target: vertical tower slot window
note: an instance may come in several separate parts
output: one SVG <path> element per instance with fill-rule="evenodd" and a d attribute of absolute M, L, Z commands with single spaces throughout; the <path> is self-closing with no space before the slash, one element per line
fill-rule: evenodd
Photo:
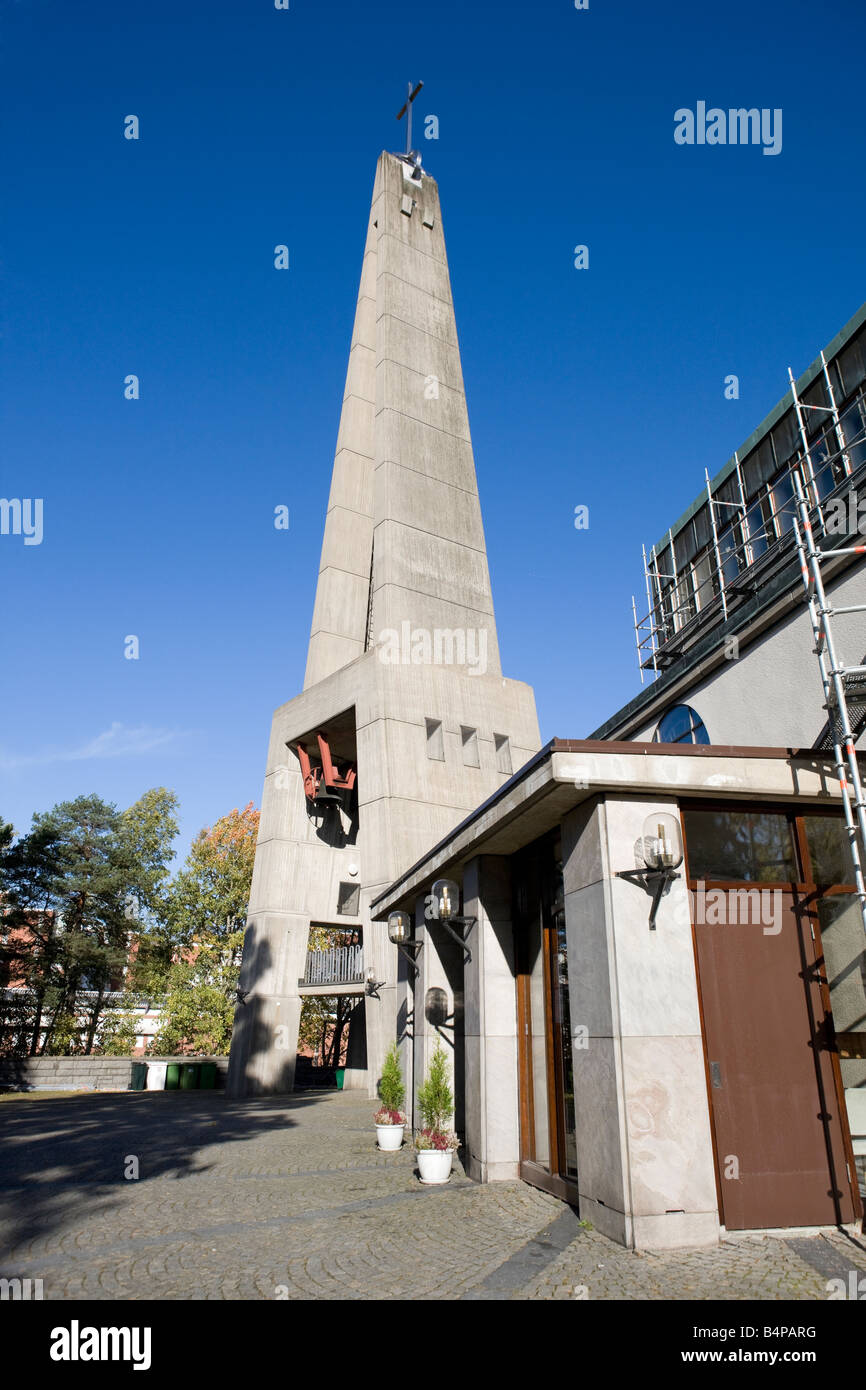
<path fill-rule="evenodd" d="M 496 765 L 497 772 L 512 775 L 512 765 L 509 736 L 494 733 L 494 741 Z"/>
<path fill-rule="evenodd" d="M 442 721 L 428 718 L 425 720 L 427 744 L 427 755 L 429 759 L 441 761 L 445 761 L 444 740 Z"/>
<path fill-rule="evenodd" d="M 476 729 L 461 725 L 461 738 L 463 762 L 465 766 L 478 768 L 480 765 L 477 733 Z"/>

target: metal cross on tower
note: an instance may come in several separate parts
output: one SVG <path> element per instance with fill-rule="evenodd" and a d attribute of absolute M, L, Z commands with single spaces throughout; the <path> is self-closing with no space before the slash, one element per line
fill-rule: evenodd
<path fill-rule="evenodd" d="M 407 85 L 407 99 L 405 103 L 398 113 L 396 118 L 398 121 L 402 118 L 404 114 L 407 114 L 407 132 L 406 153 L 407 157 L 411 152 L 412 148 L 411 138 L 412 130 L 412 104 L 424 85 L 423 81 L 419 81 L 413 91 L 413 86 L 410 81 Z"/>

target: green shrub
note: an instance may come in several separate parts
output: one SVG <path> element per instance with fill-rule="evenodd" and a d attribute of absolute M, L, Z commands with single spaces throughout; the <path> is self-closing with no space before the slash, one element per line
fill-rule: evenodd
<path fill-rule="evenodd" d="M 379 1094 L 384 1108 L 391 1111 L 402 1112 L 405 1101 L 405 1089 L 403 1081 L 398 1050 L 396 1043 L 392 1043 L 385 1058 L 379 1085 Z"/>
<path fill-rule="evenodd" d="M 440 1041 L 438 1043 L 431 1059 L 425 1081 L 419 1089 L 418 1100 L 423 1129 L 435 1131 L 446 1130 L 453 1112 L 454 1100 L 448 1079 L 448 1059 Z"/>

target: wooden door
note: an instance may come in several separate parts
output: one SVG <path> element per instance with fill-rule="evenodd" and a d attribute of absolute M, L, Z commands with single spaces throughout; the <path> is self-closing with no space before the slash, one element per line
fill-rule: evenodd
<path fill-rule="evenodd" d="M 521 1158 L 521 1178 L 573 1204 L 578 1202 L 570 1017 L 561 864 L 558 835 L 548 836 L 525 849 L 514 861 L 514 923 L 516 948 Z"/>
<path fill-rule="evenodd" d="M 698 920 L 707 913 L 693 913 L 712 1118 L 723 1222 L 728 1229 L 840 1224 L 854 1220 L 855 1210 L 833 1060 L 833 1035 L 819 937 L 808 900 L 794 888 L 763 889 L 775 910 L 762 916 L 745 909 L 745 891 L 757 889 L 754 882 L 740 886 L 705 884 L 703 892 L 715 891 L 713 922 Z"/>

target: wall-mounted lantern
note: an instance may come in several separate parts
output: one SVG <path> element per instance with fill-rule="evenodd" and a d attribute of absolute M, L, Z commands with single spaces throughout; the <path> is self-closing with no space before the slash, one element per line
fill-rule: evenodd
<path fill-rule="evenodd" d="M 434 882 L 431 895 L 432 919 L 440 924 L 451 938 L 464 949 L 464 964 L 471 960 L 471 953 L 466 943 L 466 937 L 477 919 L 473 916 L 460 915 L 460 887 L 454 880 L 441 879 Z M 462 931 L 454 930 L 461 927 Z"/>
<path fill-rule="evenodd" d="M 409 963 L 417 974 L 419 970 L 415 956 L 412 952 L 418 953 L 423 947 L 423 941 L 413 939 L 411 918 L 408 913 L 401 911 L 393 911 L 388 918 L 388 933 L 389 939 Z"/>
<path fill-rule="evenodd" d="M 425 1018 L 435 1027 L 441 1027 L 445 1025 L 450 1015 L 448 996 L 445 990 L 440 987 L 432 987 L 426 991 L 424 1003 Z"/>
<path fill-rule="evenodd" d="M 661 898 L 671 882 L 681 876 L 676 871 L 682 863 L 684 855 L 679 820 L 673 814 L 657 812 L 648 816 L 644 824 L 643 835 L 639 845 L 645 867 L 617 872 L 617 876 L 633 881 L 640 882 L 653 897 L 649 920 L 650 929 L 655 930 L 656 917 Z"/>
<path fill-rule="evenodd" d="M 459 912 L 460 894 L 459 885 L 453 880 L 441 879 L 434 882 L 431 895 L 433 900 L 434 914 L 437 920 L 444 921 L 450 920 Z"/>

